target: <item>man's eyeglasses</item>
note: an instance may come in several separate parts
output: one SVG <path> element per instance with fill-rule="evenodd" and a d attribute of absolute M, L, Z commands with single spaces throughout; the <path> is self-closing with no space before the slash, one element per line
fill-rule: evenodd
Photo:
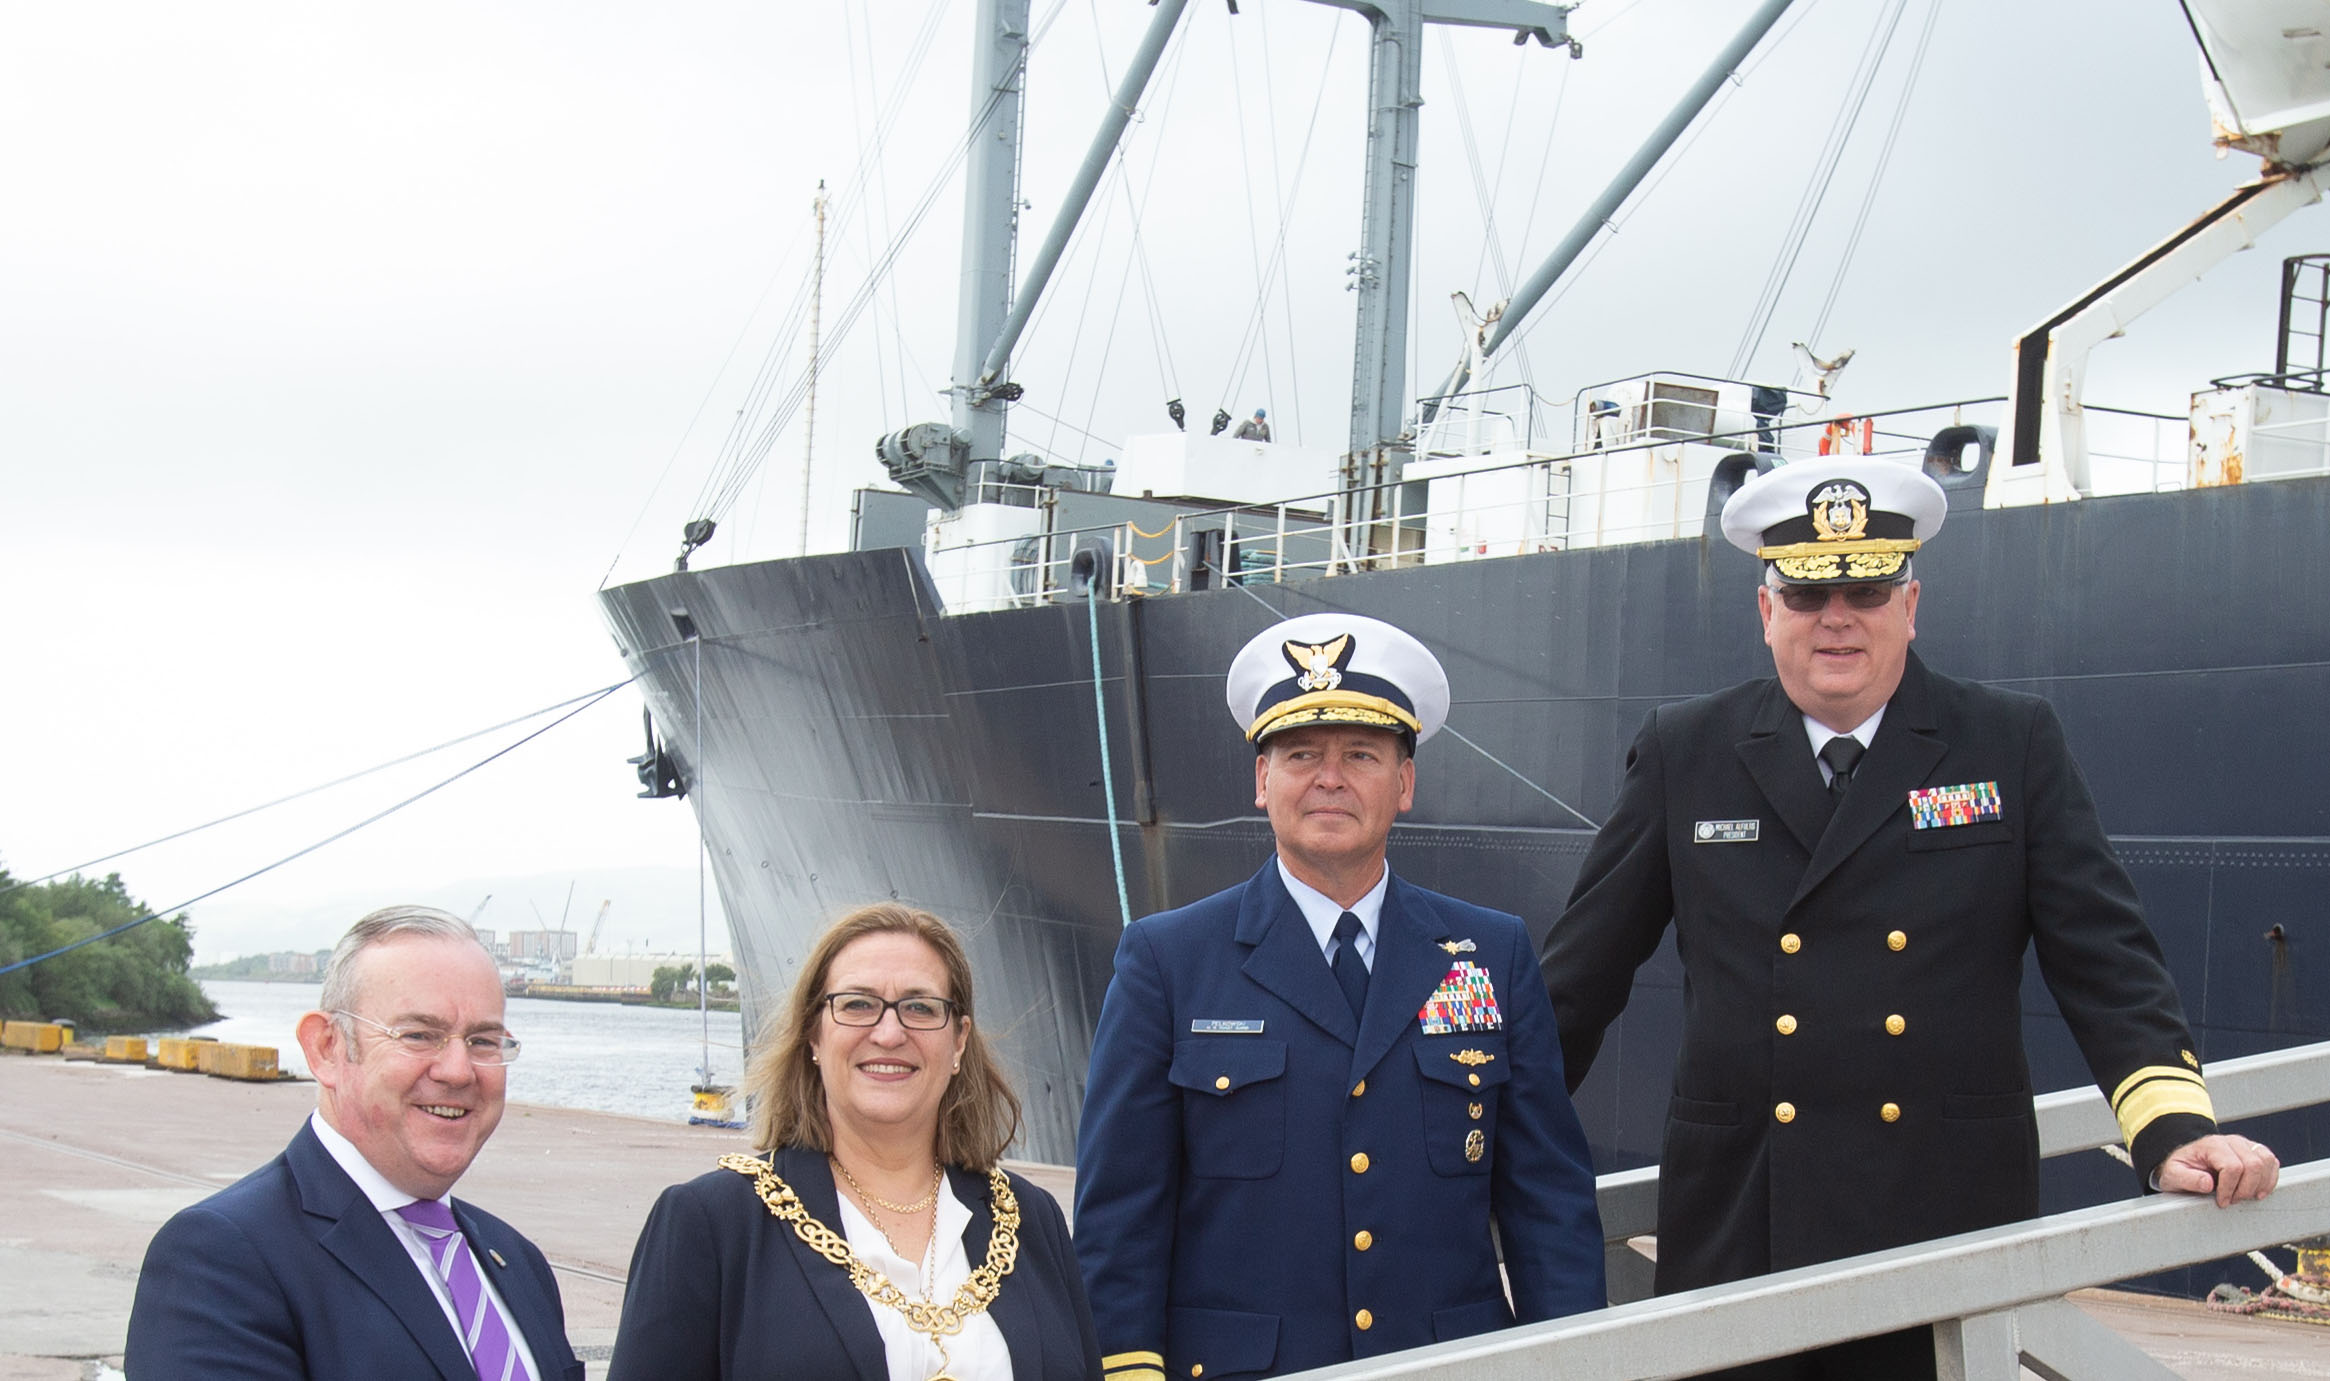
<path fill-rule="evenodd" d="M 1857 611 L 1870 611 L 1886 607 L 1901 586 L 1898 581 L 1878 584 L 1824 585 L 1806 585 L 1786 584 L 1776 587 L 1777 597 L 1786 608 L 1795 613 L 1817 613 L 1827 608 L 1831 592 L 1841 593 L 1847 606 Z"/>
<path fill-rule="evenodd" d="M 451 1032 L 429 1027 L 391 1027 L 353 1012 L 335 1011 L 330 1015 L 347 1018 L 373 1028 L 387 1037 L 389 1043 L 406 1055 L 419 1059 L 436 1059 L 456 1037 Z M 498 1066 L 514 1061 L 519 1055 L 520 1041 L 506 1033 L 476 1033 L 460 1038 L 471 1064 L 483 1066 Z"/>
<path fill-rule="evenodd" d="M 823 1000 L 836 1024 L 853 1027 L 871 1027 L 879 1025 L 885 1013 L 894 1009 L 902 1026 L 912 1030 L 941 1030 L 951 1023 L 958 1005 L 946 998 L 918 995 L 886 1001 L 871 993 L 852 991 L 838 991 L 826 995 Z"/>

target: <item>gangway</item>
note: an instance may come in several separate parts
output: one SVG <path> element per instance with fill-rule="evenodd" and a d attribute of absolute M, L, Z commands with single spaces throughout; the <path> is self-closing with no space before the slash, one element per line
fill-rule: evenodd
<path fill-rule="evenodd" d="M 2330 1233 L 2330 1158 L 2284 1167 L 2278 1189 L 2267 1200 L 2224 1208 L 2188 1195 L 2151 1195 L 1694 1291 L 1648 1299 L 1649 1265 L 1625 1243 L 1652 1229 L 1657 1169 L 1603 1175 L 1597 1184 L 1610 1260 L 1612 1309 L 1298 1374 L 1309 1381 L 1519 1381 L 1558 1376 L 1567 1381 L 1639 1381 L 1686 1376 L 1923 1324 L 1935 1325 L 1939 1381 L 2016 1381 L 2025 1365 L 2054 1381 L 2142 1381 L 2176 1375 L 2062 1297 L 2074 1291 Z M 2330 1089 L 2330 1041 L 2210 1065 L 2209 1084 L 2219 1118 L 2227 1122 L 2321 1103 Z M 2043 1157 L 2116 1145 L 2119 1132 L 2100 1093 L 2090 1087 L 2036 1098 Z"/>

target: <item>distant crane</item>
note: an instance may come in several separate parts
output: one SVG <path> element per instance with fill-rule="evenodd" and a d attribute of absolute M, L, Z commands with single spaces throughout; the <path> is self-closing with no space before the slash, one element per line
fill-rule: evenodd
<path fill-rule="evenodd" d="M 596 946 L 611 906 L 611 899 L 603 901 L 583 949 L 582 953 L 586 955 L 595 954 Z"/>
<path fill-rule="evenodd" d="M 475 923 L 491 900 L 493 894 L 488 893 L 473 910 L 468 920 L 474 928 Z"/>

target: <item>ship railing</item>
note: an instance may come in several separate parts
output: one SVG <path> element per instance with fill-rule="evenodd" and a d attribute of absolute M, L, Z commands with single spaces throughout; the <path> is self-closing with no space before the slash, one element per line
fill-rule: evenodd
<path fill-rule="evenodd" d="M 2191 418 L 2088 404 L 2083 406 L 2089 471 L 2088 494 L 2092 496 L 2181 490 L 2188 481 Z"/>
<path fill-rule="evenodd" d="M 1030 604 L 1083 593 L 1077 564 L 1095 541 L 1108 548 L 1107 592 L 1118 597 L 1173 593 L 1228 584 L 1270 582 L 1565 549 L 1697 536 L 1705 524 L 1706 477 L 1686 482 L 1686 447 L 1756 453 L 1768 438 L 1788 458 L 1830 452 L 1920 462 L 1932 431 L 2002 399 L 1983 398 L 1853 417 L 1776 420 L 1737 430 L 1638 440 L 1585 452 L 1507 451 L 1452 473 L 1364 488 L 1296 496 L 1273 504 L 1223 506 L 1175 513 L 1154 531 L 1131 519 L 953 548 L 956 570 L 970 573 L 974 588 L 1010 587 L 1012 604 Z M 1461 479 L 1455 489 L 1495 490 L 1495 480 L 1535 470 L 1547 477 L 1540 487 L 1521 486 L 1521 498 L 1468 499 L 1438 508 L 1422 500 L 1433 485 Z M 1644 477 L 1589 485 L 1577 479 L 1587 464 L 1604 476 L 1632 469 Z M 1591 529 L 1571 519 L 1592 505 Z M 1493 540 L 1477 533 L 1501 528 Z"/>
<path fill-rule="evenodd" d="M 1412 1378 L 1434 1381 L 1514 1381 L 1538 1377 L 1640 1379 L 1688 1376 L 1911 1327 L 1933 1324 L 1939 1375 L 1969 1381 L 2014 1381 L 2024 1364 L 2058 1381 L 2125 1381 L 2175 1374 L 2065 1299 L 2072 1292 L 2330 1233 L 2330 1158 L 2284 1167 L 2278 1189 L 2266 1200 L 2220 1209 L 2208 1197 L 2150 1195 L 1694 1291 L 1647 1298 L 1648 1266 L 1627 1241 L 1652 1229 L 1656 1168 L 1602 1176 L 1599 1199 L 1611 1253 L 1611 1309 L 1299 1374 L 1313 1381 Z M 2228 1122 L 2322 1103 L 2330 1086 L 2330 1041 L 2212 1064 L 2207 1073 L 2218 1116 Z M 2035 1098 L 2043 1156 L 2116 1147 L 2120 1132 L 2102 1096 L 2090 1087 Z"/>

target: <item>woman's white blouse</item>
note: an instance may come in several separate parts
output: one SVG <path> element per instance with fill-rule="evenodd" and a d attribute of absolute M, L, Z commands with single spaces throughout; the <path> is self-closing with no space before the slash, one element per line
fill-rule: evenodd
<path fill-rule="evenodd" d="M 908 1295 L 922 1293 L 944 1303 L 968 1277 L 973 1265 L 962 1239 L 973 1214 L 957 1196 L 949 1179 L 937 1202 L 935 1281 L 926 1293 L 915 1290 L 923 1263 L 905 1261 L 896 1255 L 883 1235 L 847 1195 L 840 1195 L 842 1232 L 859 1258 L 887 1276 Z M 1012 1381 L 1012 1367 L 1007 1345 L 990 1312 L 984 1310 L 965 1322 L 960 1333 L 946 1338 L 949 1372 L 960 1381 Z M 868 1298 L 884 1346 L 890 1381 L 927 1381 L 941 1370 L 941 1352 L 928 1336 L 912 1329 L 900 1313 Z M 985 1257 L 985 1244 L 978 1245 L 981 1262 Z M 1003 1289 L 1010 1290 L 1012 1281 L 1006 1276 Z"/>

